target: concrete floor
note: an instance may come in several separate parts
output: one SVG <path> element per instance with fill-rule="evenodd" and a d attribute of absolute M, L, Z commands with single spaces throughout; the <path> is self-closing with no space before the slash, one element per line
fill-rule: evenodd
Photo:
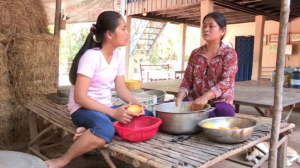
<path fill-rule="evenodd" d="M 72 161 L 66 168 L 109 168 L 108 164 L 105 161 L 102 156 L 80 156 Z M 300 124 L 298 124 L 300 121 L 300 109 L 295 109 L 290 118 L 289 122 L 291 123 L 295 123 L 296 124 L 296 128 L 294 129 L 292 134 L 289 139 L 288 146 L 292 147 L 293 148 L 300 153 Z M 211 167 L 212 168 L 246 168 L 246 166 L 241 165 L 225 160 Z M 245 114 L 258 115 L 256 111 L 253 107 L 245 106 L 241 106 L 240 108 L 240 112 Z M 126 163 L 117 159 L 112 158 L 113 161 L 118 168 L 133 168 L 133 166 Z M 242 161 L 244 161 L 245 156 L 245 152 L 236 155 L 231 158 L 233 158 Z M 295 162 L 294 162 L 292 166 L 289 167 L 292 168 L 299 168 L 300 166 L 300 165 Z M 267 161 L 260 167 L 262 168 L 266 168 L 268 167 L 268 163 Z M 286 113 L 286 112 L 282 113 L 285 117 Z M 167 98 L 171 98 L 173 97 L 169 97 Z M 246 163 L 250 163 L 252 162 L 248 162 Z"/>

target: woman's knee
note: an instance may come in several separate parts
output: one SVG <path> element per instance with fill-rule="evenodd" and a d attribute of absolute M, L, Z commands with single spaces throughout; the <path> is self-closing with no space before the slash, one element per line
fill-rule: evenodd
<path fill-rule="evenodd" d="M 145 109 L 144 112 L 145 110 L 145 116 L 148 116 L 153 117 L 153 113 L 150 111 Z"/>
<path fill-rule="evenodd" d="M 91 129 L 91 133 L 100 138 L 105 140 L 108 143 L 112 141 L 115 131 L 113 124 L 109 119 L 105 120 L 102 120 L 101 123 L 99 122 L 93 127 Z"/>

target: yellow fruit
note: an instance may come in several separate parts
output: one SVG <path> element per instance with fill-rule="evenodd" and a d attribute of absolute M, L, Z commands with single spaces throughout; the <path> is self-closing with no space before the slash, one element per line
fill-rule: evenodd
<path fill-rule="evenodd" d="M 230 129 L 239 129 L 239 127 L 233 127 Z"/>
<path fill-rule="evenodd" d="M 227 127 L 219 127 L 220 130 L 229 130 L 229 128 Z"/>
<path fill-rule="evenodd" d="M 203 124 L 202 127 L 209 128 L 214 128 L 213 124 L 211 122 L 207 122 Z"/>
<path fill-rule="evenodd" d="M 132 105 L 128 107 L 127 110 L 137 114 L 140 114 L 142 110 L 140 106 L 136 105 Z"/>

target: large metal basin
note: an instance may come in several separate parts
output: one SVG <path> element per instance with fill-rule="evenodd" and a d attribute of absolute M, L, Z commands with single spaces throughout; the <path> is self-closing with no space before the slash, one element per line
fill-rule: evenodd
<path fill-rule="evenodd" d="M 203 120 L 198 123 L 199 125 L 202 129 L 204 134 L 211 140 L 216 142 L 225 143 L 237 143 L 242 142 L 246 140 L 253 134 L 255 126 L 257 125 L 257 121 L 249 118 L 235 117 L 214 117 L 216 118 L 211 118 Z M 230 128 L 234 127 L 238 127 L 241 129 L 236 129 L 224 130 L 208 128 L 202 127 L 202 125 L 207 122 L 211 122 L 213 124 L 214 128 L 222 127 L 226 127 Z"/>
<path fill-rule="evenodd" d="M 194 134 L 200 132 L 200 130 L 198 126 L 198 122 L 209 117 L 209 112 L 214 110 L 215 109 L 208 104 L 205 105 L 203 110 L 197 111 L 192 111 L 190 110 L 190 106 L 192 102 L 183 102 L 178 106 L 176 106 L 175 102 L 171 102 L 169 103 L 165 103 L 158 105 L 154 106 L 154 109 L 156 113 L 156 117 L 160 118 L 162 120 L 162 124 L 160 125 L 159 130 L 166 133 L 178 135 L 190 134 Z"/>

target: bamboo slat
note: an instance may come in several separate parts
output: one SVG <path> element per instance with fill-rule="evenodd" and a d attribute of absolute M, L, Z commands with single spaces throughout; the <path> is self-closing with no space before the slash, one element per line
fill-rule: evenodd
<path fill-rule="evenodd" d="M 169 168 L 186 166 L 188 165 L 192 167 L 205 167 L 210 166 L 235 154 L 255 145 L 256 144 L 270 138 L 271 124 L 271 119 L 263 117 L 245 116 L 247 115 L 238 114 L 238 115 L 256 119 L 259 123 L 256 127 L 252 136 L 247 140 L 241 143 L 235 144 L 223 144 L 210 141 L 204 134 L 198 134 L 192 135 L 190 139 L 182 142 L 171 142 L 175 136 L 159 132 L 157 132 L 155 136 L 148 141 L 137 143 L 133 143 L 123 139 L 116 134 L 111 143 L 103 146 L 113 152 L 109 152 L 111 155 L 135 165 L 149 165 L 155 167 Z M 75 135 L 75 128 L 71 120 L 66 106 L 59 105 L 52 103 L 30 103 L 26 105 L 26 107 L 46 120 L 63 129 Z M 295 126 L 293 124 L 285 123 L 281 123 L 281 132 L 287 131 Z"/>
<path fill-rule="evenodd" d="M 176 151 L 180 151 L 190 153 L 192 155 L 199 155 L 199 157 L 206 157 L 206 159 L 210 159 L 214 157 L 213 155 L 210 155 L 194 148 L 189 147 L 187 146 L 183 146 L 179 144 L 175 143 L 171 143 L 158 141 L 154 139 L 151 139 L 145 142 L 153 145 L 157 144 L 155 145 L 160 145 L 168 149 Z M 154 143 L 156 144 L 153 144 Z"/>

